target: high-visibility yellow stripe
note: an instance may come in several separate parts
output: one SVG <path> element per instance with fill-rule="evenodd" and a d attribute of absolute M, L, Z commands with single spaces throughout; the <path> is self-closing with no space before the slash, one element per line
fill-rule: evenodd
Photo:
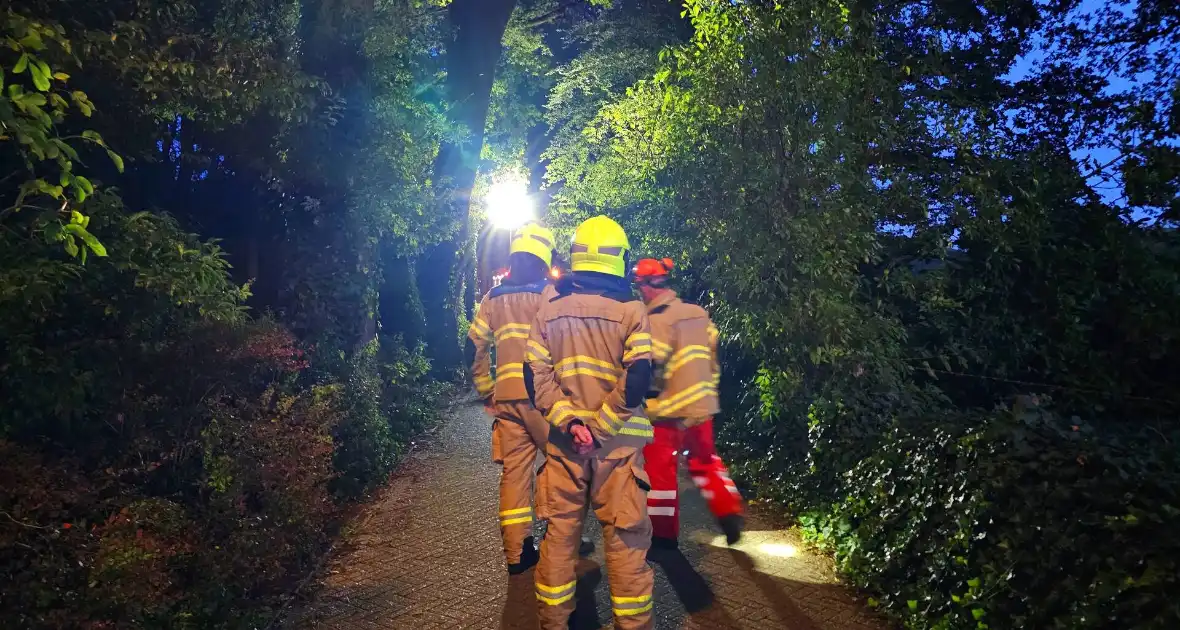
<path fill-rule="evenodd" d="M 633 416 L 623 424 L 618 433 L 624 435 L 628 435 L 642 437 L 654 437 L 654 430 L 649 419 L 641 416 Z"/>
<path fill-rule="evenodd" d="M 649 409 L 653 414 L 661 416 L 668 416 L 674 411 L 679 409 L 708 395 L 716 395 L 716 389 L 711 381 L 701 381 L 669 398 L 649 407 Z"/>
<path fill-rule="evenodd" d="M 612 603 L 618 604 L 637 603 L 642 603 L 653 599 L 651 594 L 632 597 L 621 597 L 611 596 Z"/>
<path fill-rule="evenodd" d="M 688 345 L 681 348 L 671 357 L 670 362 L 674 362 L 689 354 L 700 352 L 711 354 L 711 350 L 707 346 L 701 345 Z"/>
<path fill-rule="evenodd" d="M 628 336 L 624 344 L 629 347 L 641 344 L 651 345 L 652 338 L 650 333 L 634 333 Z"/>
<path fill-rule="evenodd" d="M 695 360 L 712 360 L 712 353 L 706 346 L 693 345 L 681 350 L 677 352 L 667 364 L 666 369 L 666 373 L 668 378 L 686 364 Z"/>
<path fill-rule="evenodd" d="M 533 509 L 530 507 L 520 508 L 507 510 L 499 512 L 499 516 L 510 516 L 518 514 L 531 513 Z"/>
<path fill-rule="evenodd" d="M 586 375 L 607 381 L 612 384 L 617 382 L 618 376 L 605 374 L 597 368 L 580 367 L 573 369 L 568 369 L 560 373 L 560 378 L 571 377 L 577 375 Z"/>
<path fill-rule="evenodd" d="M 681 399 L 694 394 L 701 389 L 707 389 L 712 390 L 712 384 L 707 381 L 701 381 L 661 401 L 662 406 L 663 405 L 671 404 L 677 402 Z"/>
<path fill-rule="evenodd" d="M 566 595 L 556 598 L 545 597 L 538 593 L 536 595 L 537 599 L 545 604 L 555 606 L 566 602 L 573 598 L 575 593 L 572 592 Z"/>
<path fill-rule="evenodd" d="M 654 358 L 658 361 L 662 361 L 666 360 L 673 350 L 672 346 L 668 344 L 653 338 L 652 341 L 653 352 Z"/>
<path fill-rule="evenodd" d="M 489 338 L 493 336 L 489 325 L 483 320 L 478 317 L 471 323 L 470 330 L 476 333 L 481 338 Z"/>
<path fill-rule="evenodd" d="M 609 405 L 604 405 L 599 411 L 598 418 L 604 429 L 612 435 L 616 434 L 621 421 L 617 414 L 611 409 Z"/>
<path fill-rule="evenodd" d="M 595 412 L 576 408 L 568 401 L 561 400 L 554 404 L 554 405 L 546 415 L 546 419 L 552 424 L 556 425 L 567 418 L 574 419 L 588 420 L 594 417 Z"/>
<path fill-rule="evenodd" d="M 538 582 L 534 584 L 537 589 L 544 592 L 553 594 L 562 592 L 576 585 L 576 580 L 560 586 L 548 586 Z"/>
<path fill-rule="evenodd" d="M 525 517 L 503 520 L 501 520 L 500 525 L 504 526 L 522 523 L 531 522 L 533 521 L 533 517 L 530 515 Z"/>
<path fill-rule="evenodd" d="M 510 339 L 528 339 L 532 325 L 527 324 L 511 323 L 503 326 L 496 330 L 495 337 L 498 342 Z"/>
<path fill-rule="evenodd" d="M 699 351 L 684 355 L 674 362 L 668 362 L 666 369 L 666 373 L 669 377 L 685 365 L 693 361 L 700 360 L 711 361 L 712 357 L 711 353 L 704 351 Z"/>
<path fill-rule="evenodd" d="M 715 390 L 710 387 L 686 399 L 679 401 L 675 404 L 671 405 L 662 405 L 659 411 L 660 415 L 669 416 L 681 409 L 707 396 L 716 395 Z"/>
<path fill-rule="evenodd" d="M 497 367 L 496 382 L 498 383 L 505 380 L 512 379 L 524 379 L 523 363 L 509 363 Z"/>
<path fill-rule="evenodd" d="M 493 379 L 489 376 L 477 375 L 473 377 L 474 384 L 476 389 L 479 394 L 484 395 L 490 393 L 493 388 Z"/>
<path fill-rule="evenodd" d="M 554 404 L 546 415 L 548 421 L 553 424 L 557 424 L 561 417 L 568 415 L 569 409 L 573 407 L 568 401 L 559 401 Z"/>
<path fill-rule="evenodd" d="M 569 365 L 576 363 L 582 363 L 597 366 L 613 373 L 618 373 L 620 370 L 618 366 L 611 362 L 598 359 L 588 355 L 576 355 L 563 359 L 554 366 L 557 371 Z"/>
<path fill-rule="evenodd" d="M 538 342 L 536 340 L 530 339 L 527 345 L 528 350 L 527 357 L 529 361 L 540 361 L 551 362 L 551 356 L 548 350 Z"/>
<path fill-rule="evenodd" d="M 628 609 L 622 609 L 614 608 L 613 611 L 616 616 L 630 616 L 645 613 L 651 610 L 654 602 L 649 602 L 648 604 L 640 608 Z"/>
<path fill-rule="evenodd" d="M 646 346 L 632 348 L 622 358 L 624 363 L 635 360 L 640 356 L 646 354 L 650 354 L 650 347 Z"/>

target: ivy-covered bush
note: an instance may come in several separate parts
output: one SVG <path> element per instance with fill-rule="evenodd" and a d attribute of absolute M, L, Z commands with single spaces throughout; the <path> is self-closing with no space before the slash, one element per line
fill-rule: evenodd
<path fill-rule="evenodd" d="M 1019 407 L 974 413 L 946 411 L 941 417 L 894 417 L 890 428 L 871 440 L 874 453 L 857 461 L 845 460 L 834 446 L 833 426 L 845 437 L 861 423 L 850 410 L 834 405 L 814 405 L 807 459 L 738 458 L 735 471 L 767 498 L 790 506 L 808 539 L 834 553 L 840 570 L 856 584 L 877 594 L 869 602 L 897 612 L 912 628 L 1168 628 L 1180 617 L 1180 606 L 1171 595 L 1178 587 L 1180 539 L 1180 454 L 1166 441 L 1128 437 L 1054 414 L 1048 400 L 1023 400 Z M 730 424 L 729 436 L 749 441 L 749 432 L 763 430 L 760 418 Z"/>

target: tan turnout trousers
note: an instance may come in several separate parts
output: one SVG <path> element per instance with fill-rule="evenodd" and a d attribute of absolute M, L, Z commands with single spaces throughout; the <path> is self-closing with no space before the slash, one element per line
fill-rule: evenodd
<path fill-rule="evenodd" d="M 622 630 L 638 630 L 652 627 L 653 573 L 645 558 L 651 541 L 651 526 L 646 510 L 648 482 L 640 449 L 627 455 L 610 459 L 568 457 L 550 454 L 540 473 L 537 507 L 540 517 L 549 520 L 548 530 L 541 544 L 541 561 L 536 570 L 535 585 L 540 606 L 539 618 L 542 630 L 565 629 L 575 606 L 577 552 L 584 525 L 587 504 L 592 508 L 602 527 L 615 628 Z"/>
<path fill-rule="evenodd" d="M 499 483 L 499 519 L 506 562 L 510 565 L 520 563 L 523 550 L 523 543 L 532 533 L 535 514 L 533 508 L 534 484 L 534 468 L 538 453 L 544 452 L 544 442 L 538 444 L 524 424 L 503 416 L 516 415 L 504 409 L 510 405 L 502 403 L 496 405 L 497 412 L 492 431 L 492 460 L 503 467 Z M 515 404 L 515 411 L 522 415 L 531 413 L 543 423 L 543 417 L 527 402 Z"/>
<path fill-rule="evenodd" d="M 577 552 L 587 509 L 592 509 L 602 525 L 615 629 L 624 630 L 652 628 L 653 572 L 645 560 L 651 541 L 651 526 L 647 512 L 648 477 L 643 470 L 642 447 L 652 439 L 653 430 L 641 407 L 650 380 L 651 336 L 645 308 L 631 296 L 625 281 L 585 279 L 585 286 L 577 273 L 558 287 L 559 295 L 543 304 L 530 328 L 527 359 L 535 392 L 535 402 L 552 427 L 546 451 L 548 459 L 539 475 L 537 511 L 549 523 L 535 576 L 539 626 L 544 630 L 565 630 L 575 606 Z M 594 436 L 597 447 L 581 455 L 574 453 L 568 429 L 573 422 L 584 424 Z"/>

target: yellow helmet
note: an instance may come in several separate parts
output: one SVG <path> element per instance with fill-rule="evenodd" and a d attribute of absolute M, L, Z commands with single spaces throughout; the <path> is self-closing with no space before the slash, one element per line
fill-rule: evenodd
<path fill-rule="evenodd" d="M 519 228 L 514 234 L 510 246 L 510 255 L 519 252 L 525 252 L 540 258 L 549 267 L 552 263 L 552 255 L 555 244 L 555 238 L 552 230 L 541 226 L 533 221 Z"/>
<path fill-rule="evenodd" d="M 586 271 L 603 273 L 619 277 L 626 277 L 626 257 L 630 249 L 630 244 L 626 234 L 621 226 L 613 220 L 600 214 L 581 223 L 576 230 L 571 248 L 571 271 Z"/>

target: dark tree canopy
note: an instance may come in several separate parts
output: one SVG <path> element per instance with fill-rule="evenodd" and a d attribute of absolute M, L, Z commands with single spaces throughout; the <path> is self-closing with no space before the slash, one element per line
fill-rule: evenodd
<path fill-rule="evenodd" d="M 0 548 L 3 627 L 265 627 L 292 576 L 309 571 L 346 506 L 378 487 L 463 373 L 461 341 L 480 290 L 507 258 L 505 231 L 487 220 L 489 185 L 509 177 L 522 182 L 565 244 L 576 222 L 601 212 L 621 221 L 640 254 L 675 258 L 680 294 L 709 308 L 722 332 L 724 412 L 717 422 L 735 473 L 751 491 L 783 508 L 881 608 L 911 628 L 1180 628 L 1180 367 L 1180 4 L 1166 0 L 683 0 L 46 0 L 13 2 L 0 9 L 0 467 Z"/>

